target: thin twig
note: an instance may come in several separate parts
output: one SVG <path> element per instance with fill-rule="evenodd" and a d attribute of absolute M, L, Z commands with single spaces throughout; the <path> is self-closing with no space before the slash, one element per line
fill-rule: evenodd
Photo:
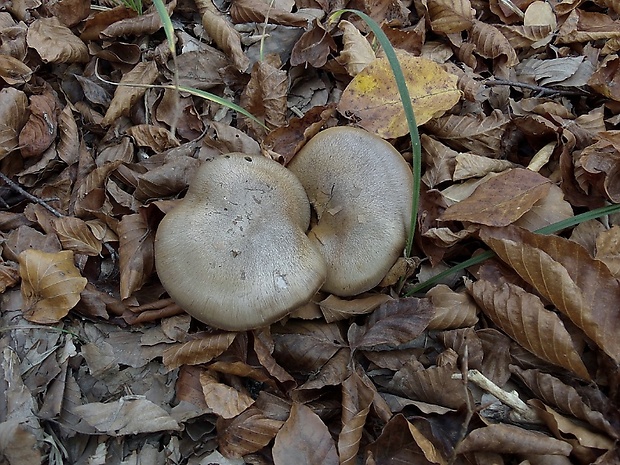
<path fill-rule="evenodd" d="M 10 187 L 11 189 L 20 194 L 32 202 L 40 205 L 46 209 L 50 212 L 55 216 L 59 218 L 68 216 L 62 213 L 51 206 L 43 200 L 31 194 L 24 189 L 18 184 L 13 181 L 4 174 L 5 173 L 0 172 L 0 179 Z M 113 261 L 116 261 L 117 257 L 117 253 L 111 245 L 103 241 L 103 245 L 110 254 Z"/>
<path fill-rule="evenodd" d="M 494 79 L 490 79 L 484 82 L 487 87 L 502 86 L 508 86 L 531 90 L 539 92 L 542 95 L 556 95 L 579 96 L 589 95 L 584 91 L 577 91 L 557 89 L 531 84 L 513 81 Z"/>
<path fill-rule="evenodd" d="M 31 194 L 25 190 L 20 186 L 9 178 L 4 174 L 0 172 L 0 178 L 12 189 L 18 193 L 22 195 L 28 199 L 32 202 L 39 204 L 45 208 L 53 214 L 58 217 L 66 216 L 51 206 L 41 199 Z"/>

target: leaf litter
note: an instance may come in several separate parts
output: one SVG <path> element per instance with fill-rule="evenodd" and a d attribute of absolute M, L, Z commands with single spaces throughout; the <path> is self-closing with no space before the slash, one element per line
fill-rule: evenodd
<path fill-rule="evenodd" d="M 409 463 L 432 464 L 618 464 L 620 412 L 619 218 L 617 214 L 571 226 L 552 236 L 531 232 L 618 200 L 620 98 L 617 87 L 620 43 L 620 10 L 614 2 L 440 0 L 341 4 L 360 9 L 378 22 L 397 50 L 420 126 L 424 172 L 414 256 L 401 259 L 379 288 L 348 299 L 322 293 L 282 322 L 249 332 L 223 332 L 194 321 L 167 297 L 154 270 L 153 243 L 158 223 L 185 192 L 195 169 L 208 157 L 233 151 L 266 155 L 284 164 L 322 127 L 353 124 L 389 139 L 409 161 L 412 156 L 401 106 L 384 56 L 363 22 L 347 13 L 336 24 L 328 20 L 335 6 L 322 1 L 172 1 L 165 5 L 175 27 L 177 57 L 172 57 L 156 9 L 146 1 L 143 14 L 109 1 L 9 2 L 0 7 L 0 247 L 1 369 L 0 455 L 6 464 L 168 463 L 175 464 Z M 414 284 L 476 254 L 486 246 L 498 256 L 416 296 L 404 297 Z M 259 122 L 241 116 L 219 103 L 156 86 L 175 84 L 207 91 L 249 109 Z M 492 387 L 478 388 L 477 372 L 486 378 Z"/>

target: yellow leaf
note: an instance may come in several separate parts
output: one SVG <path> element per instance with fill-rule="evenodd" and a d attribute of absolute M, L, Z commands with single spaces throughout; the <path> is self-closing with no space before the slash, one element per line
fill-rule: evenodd
<path fill-rule="evenodd" d="M 394 138 L 408 134 L 407 122 L 392 71 L 386 58 L 379 58 L 372 62 L 352 80 L 343 93 L 338 109 L 343 115 L 355 117 L 360 126 L 384 138 Z M 439 64 L 424 58 L 414 56 L 402 50 L 396 50 L 397 55 L 406 80 L 418 125 L 422 125 L 433 118 L 440 116 L 455 105 L 459 101 L 461 94 L 457 87 L 457 76 L 444 71 Z"/>
<path fill-rule="evenodd" d="M 73 251 L 63 251 L 56 253 L 49 253 L 34 249 L 29 249 L 24 251 L 19 255 L 20 273 L 22 280 L 23 311 L 25 319 L 33 322 L 45 324 L 55 323 L 65 316 L 80 300 L 80 294 L 84 289 L 87 283 L 87 279 L 81 276 L 73 261 Z"/>

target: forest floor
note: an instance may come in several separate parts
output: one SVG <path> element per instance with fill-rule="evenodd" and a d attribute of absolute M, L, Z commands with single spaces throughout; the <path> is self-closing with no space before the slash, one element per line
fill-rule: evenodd
<path fill-rule="evenodd" d="M 272 0 L 173 0 L 166 4 L 176 42 L 171 48 L 155 7 L 86 0 L 15 0 L 0 3 L 0 311 L 0 455 L 7 464 L 343 464 L 576 465 L 620 463 L 620 217 L 612 211 L 620 198 L 620 42 L 620 2 L 613 0 L 413 0 Z M 202 161 L 233 150 L 286 163 L 322 127 L 355 125 L 388 140 L 409 162 L 416 156 L 390 69 L 374 34 L 356 13 L 331 14 L 344 7 L 364 12 L 378 23 L 396 50 L 409 88 L 420 131 L 422 174 L 416 233 L 410 253 L 399 260 L 379 287 L 347 299 L 320 291 L 309 304 L 282 321 L 251 331 L 221 331 L 191 318 L 168 298 L 155 269 L 154 240 L 159 222 L 184 193 Z M 419 285 L 438 273 L 491 249 L 496 255 L 424 287 Z M 574 217 L 608 206 L 612 214 L 571 222 Z"/>

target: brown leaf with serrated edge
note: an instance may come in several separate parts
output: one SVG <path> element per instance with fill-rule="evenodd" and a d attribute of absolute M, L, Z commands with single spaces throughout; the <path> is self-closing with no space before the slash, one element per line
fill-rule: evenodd
<path fill-rule="evenodd" d="M 207 406 L 216 414 L 227 419 L 233 418 L 240 414 L 253 404 L 254 400 L 247 394 L 239 391 L 232 387 L 219 382 L 214 374 L 207 371 L 200 372 L 200 380 Z"/>
<path fill-rule="evenodd" d="M 473 430 L 456 448 L 459 453 L 482 451 L 489 452 L 495 452 L 505 454 L 511 453 L 526 454 L 554 454 L 567 456 L 572 452 L 572 447 L 569 443 L 552 438 L 543 434 L 525 429 L 517 426 L 505 424 L 494 424 Z"/>
<path fill-rule="evenodd" d="M 329 324 L 318 322 L 300 322 L 291 320 L 285 326 L 271 325 L 272 336 L 275 343 L 274 358 L 284 367 L 293 372 L 310 372 L 320 369 L 338 350 L 346 345 L 339 328 L 336 324 Z"/>
<path fill-rule="evenodd" d="M 468 222 L 493 226 L 505 226 L 514 222 L 531 209 L 534 204 L 548 193 L 550 188 L 550 179 L 528 169 L 516 168 L 504 172 L 488 180 L 477 187 L 473 194 L 464 200 L 448 207 L 438 219 L 445 221 L 457 221 Z"/>
<path fill-rule="evenodd" d="M 241 46 L 241 37 L 238 31 L 236 31 L 231 23 L 218 10 L 213 4 L 211 0 L 196 0 L 195 2 L 200 14 L 202 15 L 202 24 L 205 30 L 213 40 L 217 46 L 221 49 L 234 64 L 237 69 L 242 72 L 246 71 L 250 64 L 249 58 L 245 55 Z"/>
<path fill-rule="evenodd" d="M 74 217 L 61 217 L 53 219 L 53 226 L 55 231 L 59 238 L 64 249 L 72 250 L 77 253 L 94 256 L 99 255 L 102 249 L 102 242 L 96 238 L 86 223 L 81 219 Z"/>
<path fill-rule="evenodd" d="M 386 302 L 373 312 L 363 326 L 351 325 L 349 332 L 349 342 L 352 349 L 359 350 L 384 350 L 398 346 L 414 339 L 424 331 L 434 314 L 433 306 L 430 300 L 411 297 L 397 299 Z"/>
<path fill-rule="evenodd" d="M 258 408 L 251 407 L 240 415 L 236 417 L 231 421 L 218 420 L 217 427 L 217 433 L 218 449 L 224 456 L 232 458 L 240 458 L 251 453 L 258 451 L 268 444 L 277 434 L 284 422 L 267 416 Z"/>
<path fill-rule="evenodd" d="M 338 450 L 340 458 L 341 465 L 350 465 L 355 464 L 368 413 L 374 397 L 374 391 L 368 388 L 358 373 L 355 371 L 342 383 L 342 415 L 341 419 L 342 427 L 338 437 Z"/>
<path fill-rule="evenodd" d="M 336 43 L 328 32 L 316 18 L 312 28 L 305 32 L 295 44 L 292 50 L 290 61 L 291 66 L 295 66 L 306 63 L 315 68 L 319 68 L 325 65 L 330 54 L 337 49 Z"/>
<path fill-rule="evenodd" d="M 130 35 L 148 35 L 157 32 L 162 26 L 161 17 L 153 5 L 143 14 L 138 16 L 119 20 L 113 23 L 104 29 L 99 34 L 99 38 L 112 38 Z M 176 0 L 172 0 L 164 5 L 169 17 L 176 6 Z"/>
<path fill-rule="evenodd" d="M 382 304 L 393 299 L 385 294 L 373 294 L 366 296 L 357 298 L 350 300 L 340 298 L 334 295 L 330 295 L 319 303 L 321 311 L 326 321 L 330 323 L 350 318 L 353 316 L 362 315 L 370 313 Z"/>
<path fill-rule="evenodd" d="M 569 333 L 556 313 L 545 309 L 543 304 L 538 297 L 525 291 L 521 287 L 508 283 L 498 285 L 482 279 L 473 283 L 467 280 L 466 285 L 471 294 L 487 316 L 503 331 L 526 349 L 547 362 L 563 367 L 583 379 L 590 380 L 590 376 Z"/>
<path fill-rule="evenodd" d="M 469 0 L 460 0 L 456 1 L 450 0 L 428 0 L 428 10 L 430 18 L 430 24 L 433 31 L 446 34 L 457 33 L 467 30 L 471 27 L 475 10 L 473 10 Z"/>
<path fill-rule="evenodd" d="M 163 356 L 163 364 L 170 370 L 180 367 L 182 365 L 196 365 L 208 362 L 222 353 L 232 344 L 236 336 L 236 333 L 226 332 L 225 333 L 196 335 L 194 339 L 184 343 L 175 345 L 165 350 Z"/>
<path fill-rule="evenodd" d="M 586 404 L 575 388 L 568 385 L 551 375 L 535 369 L 525 370 L 515 366 L 511 366 L 511 371 L 519 377 L 535 395 L 535 397 L 567 414 L 570 414 L 588 423 L 594 427 L 606 433 L 611 437 L 616 439 L 620 438 L 620 431 L 611 424 L 601 412 L 595 410 Z M 597 395 L 601 396 L 604 394 L 600 393 Z M 614 407 L 609 406 L 610 410 Z"/>
<path fill-rule="evenodd" d="M 119 241 L 120 295 L 122 300 L 131 296 L 133 292 L 140 289 L 154 271 L 154 235 L 143 216 L 138 214 L 124 215 L 118 226 Z"/>
<path fill-rule="evenodd" d="M 491 114 L 482 118 L 475 115 L 451 115 L 431 120 L 425 126 L 426 131 L 434 135 L 441 141 L 458 150 L 471 151 L 477 154 L 497 158 L 501 152 L 501 145 L 505 129 L 510 119 L 496 108 Z"/>
<path fill-rule="evenodd" d="M 234 23 L 251 23 L 249 22 L 263 23 L 267 21 L 272 24 L 278 24 L 286 26 L 299 27 L 306 27 L 308 23 L 308 19 L 302 15 L 290 12 L 276 7 L 271 4 L 263 2 L 259 0 L 235 0 L 232 4 L 230 10 L 230 14 Z"/>
<path fill-rule="evenodd" d="M 89 55 L 87 47 L 85 43 L 72 33 L 70 29 L 60 23 L 58 19 L 54 17 L 37 19 L 28 27 L 27 40 L 28 46 L 35 49 L 45 63 L 86 63 L 89 59 Z"/>
<path fill-rule="evenodd" d="M 288 465 L 292 464 L 305 465 L 319 464 L 338 465 L 339 463 L 336 447 L 327 427 L 319 417 L 308 407 L 303 404 L 295 402 L 292 406 L 290 416 L 276 435 L 272 452 L 275 465 Z"/>
<path fill-rule="evenodd" d="M 491 247 L 495 253 L 543 296 L 551 302 L 604 351 L 617 362 L 620 361 L 620 340 L 617 336 L 620 332 L 620 316 L 617 309 L 620 304 L 620 285 L 617 279 L 613 277 L 605 264 L 592 258 L 582 246 L 569 240 L 556 236 L 539 235 L 513 226 L 495 229 L 483 227 L 480 233 L 481 239 Z"/>
<path fill-rule="evenodd" d="M 115 91 L 114 96 L 106 112 L 101 124 L 107 126 L 115 122 L 121 116 L 128 115 L 133 105 L 143 96 L 146 91 L 145 87 L 134 87 L 129 84 L 151 85 L 160 74 L 154 61 L 145 61 L 139 63 L 130 71 L 124 74 L 118 86 Z"/>
<path fill-rule="evenodd" d="M 476 46 L 475 50 L 477 54 L 485 58 L 492 58 L 496 59 L 503 56 L 505 57 L 506 65 L 512 67 L 520 62 L 514 49 L 506 37 L 502 35 L 500 31 L 492 25 L 474 19 L 472 28 L 470 32 L 471 40 Z"/>
<path fill-rule="evenodd" d="M 440 284 L 435 286 L 426 293 L 426 297 L 430 298 L 435 312 L 433 317 L 429 323 L 428 329 L 440 330 L 451 329 L 473 326 L 478 322 L 477 314 L 479 309 L 470 296 L 464 292 L 455 292 L 446 285 Z"/>
<path fill-rule="evenodd" d="M 52 144 L 56 137 L 58 124 L 57 101 L 53 94 L 48 92 L 41 95 L 32 95 L 30 98 L 30 115 L 26 123 L 19 134 L 19 140 L 20 150 L 23 157 L 27 158 L 39 156 Z"/>
<path fill-rule="evenodd" d="M 270 129 L 284 126 L 286 122 L 288 86 L 288 77 L 286 71 L 280 70 L 281 63 L 278 55 L 270 55 L 254 65 L 249 82 L 243 91 L 240 101 L 242 107 L 261 120 Z M 266 130 L 250 119 L 246 119 L 246 122 L 256 134 L 264 137 Z"/>
<path fill-rule="evenodd" d="M 48 253 L 33 249 L 23 251 L 19 256 L 20 274 L 22 281 L 21 289 L 24 302 L 23 310 L 24 318 L 29 321 L 44 324 L 58 323 L 80 300 L 80 294 L 84 289 L 87 283 L 87 279 L 81 276 L 73 261 L 73 251 L 63 251 L 56 253 Z"/>

